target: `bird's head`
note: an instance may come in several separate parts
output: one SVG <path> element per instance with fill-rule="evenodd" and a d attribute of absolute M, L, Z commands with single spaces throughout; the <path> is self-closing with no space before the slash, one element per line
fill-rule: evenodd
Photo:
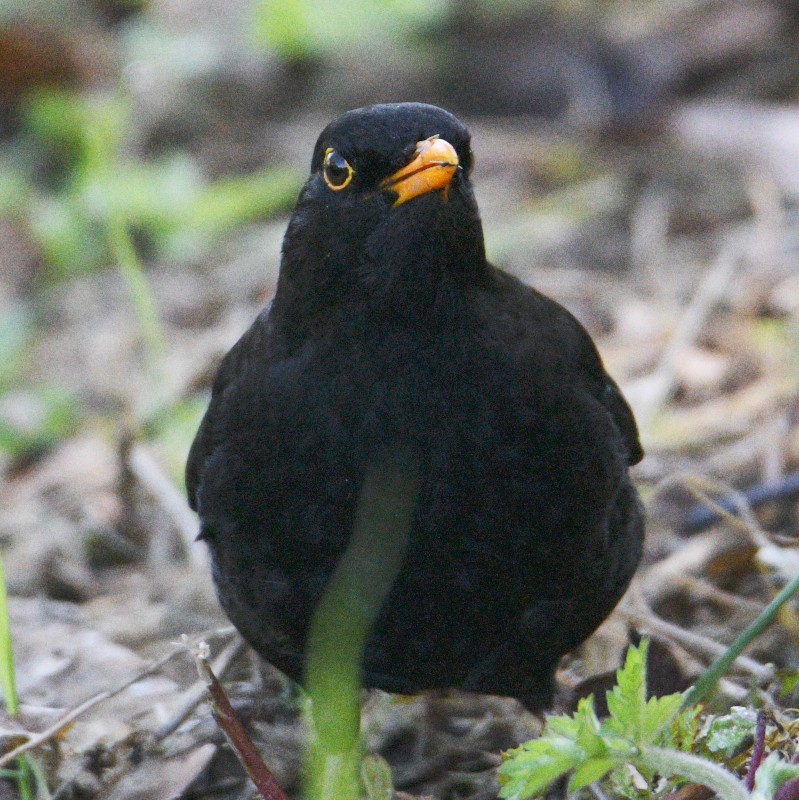
<path fill-rule="evenodd" d="M 301 193 L 286 235 L 276 302 L 315 314 L 324 304 L 352 299 L 384 313 L 430 310 L 429 306 L 440 301 L 441 292 L 476 279 L 485 266 L 482 227 L 469 179 L 473 162 L 468 129 L 451 114 L 430 104 L 404 103 L 377 105 L 350 111 L 330 123 L 319 136 L 312 158 L 311 173 Z"/>

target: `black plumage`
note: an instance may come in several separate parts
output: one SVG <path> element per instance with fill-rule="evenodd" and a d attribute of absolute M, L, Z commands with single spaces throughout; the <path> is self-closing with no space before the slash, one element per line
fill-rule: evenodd
<path fill-rule="evenodd" d="M 391 104 L 354 110 L 333 121 L 322 133 L 285 237 L 277 294 L 223 361 L 187 466 L 188 493 L 211 551 L 215 584 L 224 609 L 255 650 L 293 678 L 300 681 L 311 614 L 350 538 L 359 490 L 368 469 L 388 451 L 410 454 L 419 483 L 405 559 L 368 639 L 363 660 L 364 685 L 402 693 L 446 687 L 515 696 L 537 709 L 551 701 L 553 671 L 561 655 L 580 644 L 609 614 L 628 585 L 641 555 L 644 517 L 627 469 L 643 457 L 633 416 L 586 331 L 565 308 L 486 262 L 480 218 L 469 179 L 472 162 L 468 130 L 451 114 L 426 104 Z"/>

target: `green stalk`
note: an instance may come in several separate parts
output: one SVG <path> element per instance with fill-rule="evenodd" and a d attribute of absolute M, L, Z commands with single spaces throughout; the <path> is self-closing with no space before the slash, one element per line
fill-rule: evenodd
<path fill-rule="evenodd" d="M 313 617 L 309 635 L 306 684 L 312 703 L 312 717 L 315 736 L 308 771 L 308 796 L 316 800 L 358 800 L 361 663 L 364 647 L 372 626 L 404 560 L 418 489 L 417 469 L 410 459 L 392 453 L 367 471 L 359 497 L 352 537 L 333 574 Z"/>
<path fill-rule="evenodd" d="M 662 775 L 669 777 L 680 776 L 694 783 L 705 786 L 713 790 L 720 800 L 751 800 L 750 794 L 742 782 L 733 774 L 721 766 L 708 760 L 685 752 L 669 749 L 649 746 L 641 749 L 641 754 L 636 760 L 639 766 L 645 766 L 655 770 Z"/>
<path fill-rule="evenodd" d="M 106 219 L 107 232 L 109 244 L 112 254 L 128 287 L 135 312 L 147 344 L 150 357 L 158 360 L 166 349 L 164 332 L 160 323 L 152 292 L 129 232 L 127 224 L 121 215 L 116 213 L 109 213 Z"/>
<path fill-rule="evenodd" d="M 734 661 L 754 639 L 762 633 L 775 619 L 780 609 L 799 589 L 799 575 L 786 585 L 758 616 L 736 639 L 733 643 L 705 672 L 686 694 L 682 706 L 683 708 L 700 703 L 711 693 L 719 681 L 729 669 Z"/>
<path fill-rule="evenodd" d="M 0 684 L 8 715 L 14 718 L 19 712 L 19 702 L 16 686 L 13 650 L 4 565 L 4 560 L 0 554 Z M 23 757 L 18 760 L 18 768 L 16 772 L 16 778 L 21 800 L 33 800 L 34 795 L 31 783 L 31 769 L 27 758 Z"/>
<path fill-rule="evenodd" d="M 0 684 L 5 702 L 7 713 L 13 717 L 19 713 L 19 705 L 16 687 L 12 640 L 10 626 L 10 616 L 8 606 L 4 565 L 4 562 L 0 554 Z"/>

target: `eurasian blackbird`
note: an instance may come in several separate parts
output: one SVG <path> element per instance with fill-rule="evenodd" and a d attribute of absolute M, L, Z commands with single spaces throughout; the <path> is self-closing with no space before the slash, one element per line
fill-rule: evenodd
<path fill-rule="evenodd" d="M 434 106 L 403 102 L 348 111 L 325 128 L 315 145 L 309 178 L 300 194 L 285 236 L 276 297 L 225 357 L 215 381 L 210 405 L 189 454 L 186 486 L 210 549 L 217 592 L 225 611 L 255 650 L 295 680 L 302 680 L 305 648 L 314 611 L 350 540 L 361 487 L 372 466 L 394 452 L 413 465 L 415 493 L 404 556 L 366 642 L 362 664 L 364 685 L 404 694 L 445 687 L 517 697 L 534 710 L 550 703 L 558 658 L 585 640 L 610 613 L 630 582 L 641 555 L 644 514 L 627 470 L 643 456 L 633 415 L 584 328 L 560 305 L 488 263 L 470 176 L 473 164 L 469 132 L 455 116 Z"/>

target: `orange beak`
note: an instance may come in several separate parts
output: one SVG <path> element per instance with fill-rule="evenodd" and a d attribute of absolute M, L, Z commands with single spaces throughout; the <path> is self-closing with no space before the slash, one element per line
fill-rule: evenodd
<path fill-rule="evenodd" d="M 417 147 L 413 160 L 381 183 L 381 188 L 393 190 L 397 195 L 397 199 L 394 203 L 395 207 L 423 194 L 438 190 L 446 191 L 459 165 L 457 153 L 450 143 L 436 135 L 417 143 Z"/>

